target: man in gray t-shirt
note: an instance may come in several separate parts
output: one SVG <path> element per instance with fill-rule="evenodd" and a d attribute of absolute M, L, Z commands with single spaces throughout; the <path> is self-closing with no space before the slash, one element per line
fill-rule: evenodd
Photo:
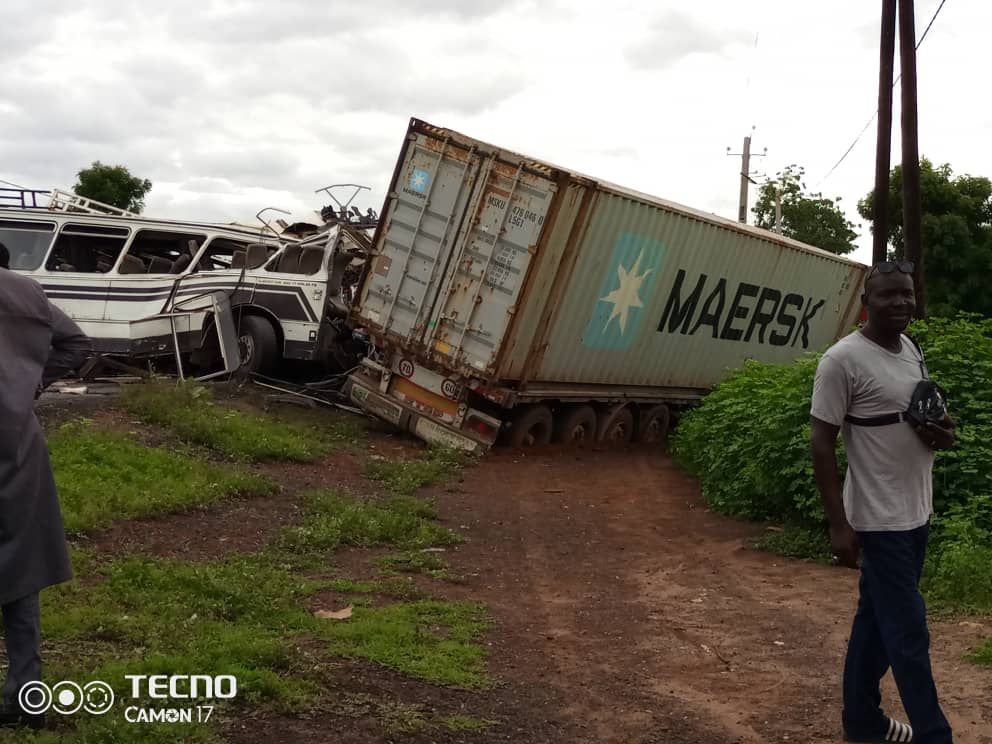
<path fill-rule="evenodd" d="M 955 425 L 948 416 L 940 423 L 917 427 L 890 415 L 907 412 L 913 392 L 926 372 L 921 353 L 904 333 L 916 307 L 910 262 L 882 262 L 869 271 L 862 300 L 869 316 L 864 327 L 837 342 L 825 353 L 818 366 L 813 389 L 811 447 L 814 471 L 829 522 L 832 547 L 840 563 L 856 569 L 861 552 L 860 596 L 848 646 L 843 679 L 844 702 L 843 725 L 846 741 L 949 744 L 953 733 L 940 708 L 931 669 L 925 604 L 918 588 L 924 562 L 932 505 L 933 450 L 952 447 Z M 881 709 L 880 680 L 890 666 L 911 726 L 888 717 Z M 849 466 L 842 487 L 836 456 L 836 440 L 842 431 Z"/>

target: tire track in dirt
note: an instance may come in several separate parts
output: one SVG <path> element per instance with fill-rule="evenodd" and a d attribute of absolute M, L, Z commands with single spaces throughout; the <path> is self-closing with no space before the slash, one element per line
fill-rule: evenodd
<path fill-rule="evenodd" d="M 840 675 L 847 635 L 856 600 L 856 573 L 777 557 L 750 550 L 748 541 L 763 530 L 706 511 L 695 483 L 664 458 L 645 452 L 563 452 L 528 455 L 496 452 L 466 474 L 462 494 L 435 492 L 441 514 L 470 539 L 452 554 L 453 569 L 466 575 L 467 583 L 451 592 L 487 602 L 494 616 L 493 667 L 503 679 L 552 684 L 555 692 L 545 700 L 595 742 L 693 742 L 840 741 Z M 987 703 L 992 673 L 960 658 L 992 630 L 976 620 L 933 623 L 935 666 L 942 697 L 960 743 L 992 744 L 992 714 Z M 902 715 L 893 684 L 885 680 L 885 701 L 894 714 Z"/>

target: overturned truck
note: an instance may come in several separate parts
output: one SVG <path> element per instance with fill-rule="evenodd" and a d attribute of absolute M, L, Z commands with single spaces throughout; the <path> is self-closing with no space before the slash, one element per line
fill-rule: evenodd
<path fill-rule="evenodd" d="M 731 369 L 750 358 L 781 363 L 824 346 L 845 333 L 858 318 L 863 265 L 780 236 L 591 178 L 413 119 L 409 126 L 352 311 L 352 323 L 367 329 L 373 351 L 347 380 L 345 393 L 361 408 L 426 440 L 468 450 L 485 449 L 502 436 L 512 447 L 597 440 L 650 442 L 664 440 L 673 412 L 696 401 Z"/>

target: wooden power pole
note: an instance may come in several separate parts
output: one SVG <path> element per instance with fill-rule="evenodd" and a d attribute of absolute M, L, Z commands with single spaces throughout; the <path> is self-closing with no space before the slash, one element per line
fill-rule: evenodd
<path fill-rule="evenodd" d="M 752 181 L 750 177 L 750 161 L 751 157 L 763 157 L 767 152 L 767 147 L 764 153 L 756 154 L 752 156 L 751 149 L 752 137 L 749 135 L 744 138 L 743 148 L 742 153 L 730 153 L 730 147 L 727 148 L 728 155 L 742 158 L 739 204 L 739 212 L 738 221 L 742 224 L 747 224 L 748 195 L 749 185 Z"/>
<path fill-rule="evenodd" d="M 899 0 L 899 26 L 902 85 L 902 164 L 905 258 L 915 263 L 916 318 L 926 318 L 922 239 L 920 170 L 918 148 L 918 107 L 914 0 Z"/>
<path fill-rule="evenodd" d="M 889 200 L 894 69 L 897 0 L 882 0 L 882 8 L 878 105 L 878 125 L 875 182 L 873 212 L 873 245 L 872 260 L 873 264 L 886 260 L 889 225 Z"/>
<path fill-rule="evenodd" d="M 904 258 L 915 263 L 914 278 L 916 297 L 916 316 L 923 319 L 926 315 L 922 237 L 922 214 L 918 134 L 918 111 L 915 16 L 914 0 L 882 0 L 877 151 L 873 217 L 874 226 L 873 247 L 873 263 L 885 260 L 889 222 L 888 204 L 891 143 L 895 31 L 897 10 L 901 64 L 901 103 L 902 177 Z"/>

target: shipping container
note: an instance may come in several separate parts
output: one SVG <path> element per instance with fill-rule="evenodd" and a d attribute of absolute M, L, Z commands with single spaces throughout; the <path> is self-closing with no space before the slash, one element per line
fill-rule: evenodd
<path fill-rule="evenodd" d="M 475 450 L 489 445 L 502 430 L 514 445 L 602 438 L 618 440 L 663 438 L 673 408 L 691 403 L 748 358 L 784 364 L 806 352 L 823 348 L 848 331 L 857 319 L 864 265 L 778 235 L 584 176 L 415 119 L 410 121 L 353 311 L 353 322 L 368 331 L 374 351 L 348 380 L 347 392 L 358 405 L 428 440 Z"/>

